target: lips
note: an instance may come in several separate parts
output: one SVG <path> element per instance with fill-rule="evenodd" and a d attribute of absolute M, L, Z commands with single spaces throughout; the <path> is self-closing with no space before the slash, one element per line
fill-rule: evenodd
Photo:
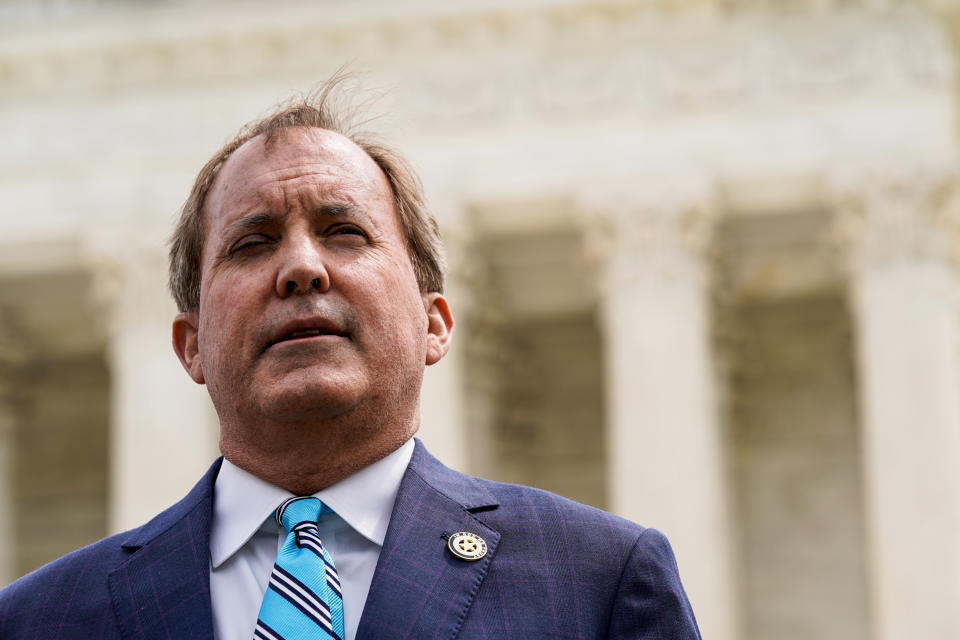
<path fill-rule="evenodd" d="M 307 318 L 285 323 L 275 331 L 271 333 L 271 337 L 267 344 L 267 348 L 281 343 L 324 336 L 331 336 L 349 338 L 349 333 L 328 318 Z"/>
<path fill-rule="evenodd" d="M 277 342 L 281 342 L 306 337 L 325 335 L 339 335 L 332 332 L 321 329 L 305 329 L 292 332 L 289 334 L 280 338 Z"/>

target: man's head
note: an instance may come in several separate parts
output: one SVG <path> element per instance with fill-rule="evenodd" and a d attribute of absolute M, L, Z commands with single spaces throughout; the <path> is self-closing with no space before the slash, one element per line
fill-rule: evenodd
<path fill-rule="evenodd" d="M 171 250 L 171 284 L 182 310 L 173 323 L 174 348 L 193 380 L 207 385 L 221 421 L 221 451 L 237 465 L 291 490 L 312 492 L 389 453 L 413 434 L 419 424 L 419 393 L 424 366 L 437 362 L 447 351 L 453 319 L 442 293 L 442 264 L 436 224 L 424 209 L 419 191 L 405 192 L 397 184 L 417 184 L 411 173 L 392 181 L 388 172 L 404 164 L 394 152 L 386 169 L 365 149 L 337 131 L 301 123 L 300 116 L 283 120 L 290 123 L 247 136 L 206 165 L 187 204 Z M 178 265 L 191 241 L 200 245 L 194 257 L 197 283 L 189 284 L 190 274 L 178 281 Z M 191 240 L 189 226 L 199 228 L 199 237 Z M 320 454 L 327 462 L 318 469 Z"/>
<path fill-rule="evenodd" d="M 368 154 L 384 173 L 392 190 L 396 208 L 407 239 L 409 253 L 421 290 L 427 292 L 443 292 L 446 263 L 438 225 L 426 206 L 420 181 L 401 153 L 370 136 L 355 130 L 348 116 L 340 114 L 333 103 L 337 90 L 350 76 L 337 75 L 311 95 L 301 99 L 292 99 L 264 118 L 249 123 L 231 140 L 221 147 L 201 169 L 185 203 L 175 230 L 171 238 L 169 286 L 180 312 L 197 308 L 201 282 L 200 257 L 205 229 L 203 211 L 209 191 L 226 162 L 237 149 L 254 137 L 263 136 L 270 142 L 283 130 L 296 127 L 312 127 L 340 133 L 350 139 Z"/>

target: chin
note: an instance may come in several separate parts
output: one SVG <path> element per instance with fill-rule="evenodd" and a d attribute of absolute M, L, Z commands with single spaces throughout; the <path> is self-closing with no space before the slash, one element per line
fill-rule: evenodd
<path fill-rule="evenodd" d="M 314 381 L 295 385 L 278 385 L 263 393 L 256 394 L 255 403 L 264 419 L 285 422 L 296 422 L 328 418 L 347 413 L 361 402 L 362 392 L 351 385 L 337 384 L 330 385 L 328 379 L 325 384 Z"/>

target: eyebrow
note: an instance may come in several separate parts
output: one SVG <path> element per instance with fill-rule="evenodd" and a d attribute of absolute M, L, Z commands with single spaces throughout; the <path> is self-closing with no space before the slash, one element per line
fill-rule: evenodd
<path fill-rule="evenodd" d="M 359 208 L 352 203 L 344 202 L 339 203 L 332 203 L 322 204 L 312 208 L 312 212 L 314 216 L 323 217 L 330 217 L 335 218 L 346 217 L 357 212 Z"/>
<path fill-rule="evenodd" d="M 270 213 L 262 212 L 245 216 L 229 224 L 222 237 L 228 238 L 274 223 L 283 217 Z"/>
<path fill-rule="evenodd" d="M 262 227 L 280 222 L 289 214 L 276 214 L 268 212 L 261 212 L 244 216 L 230 224 L 225 231 L 224 237 L 231 238 Z M 322 217 L 339 218 L 346 217 L 356 212 L 358 208 L 352 203 L 330 203 L 316 206 L 311 208 L 311 214 L 315 217 Z"/>

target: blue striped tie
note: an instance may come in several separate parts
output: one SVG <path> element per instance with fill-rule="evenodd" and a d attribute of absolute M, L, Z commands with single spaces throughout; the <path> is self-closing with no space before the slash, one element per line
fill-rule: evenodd
<path fill-rule="evenodd" d="M 258 617 L 254 638 L 260 640 L 302 640 L 325 639 L 344 640 L 343 602 L 339 577 L 331 557 L 322 544 L 317 530 L 317 520 L 322 513 L 333 512 L 318 499 L 311 497 L 295 497 L 285 501 L 276 511 L 276 520 L 289 532 L 278 554 Z"/>

